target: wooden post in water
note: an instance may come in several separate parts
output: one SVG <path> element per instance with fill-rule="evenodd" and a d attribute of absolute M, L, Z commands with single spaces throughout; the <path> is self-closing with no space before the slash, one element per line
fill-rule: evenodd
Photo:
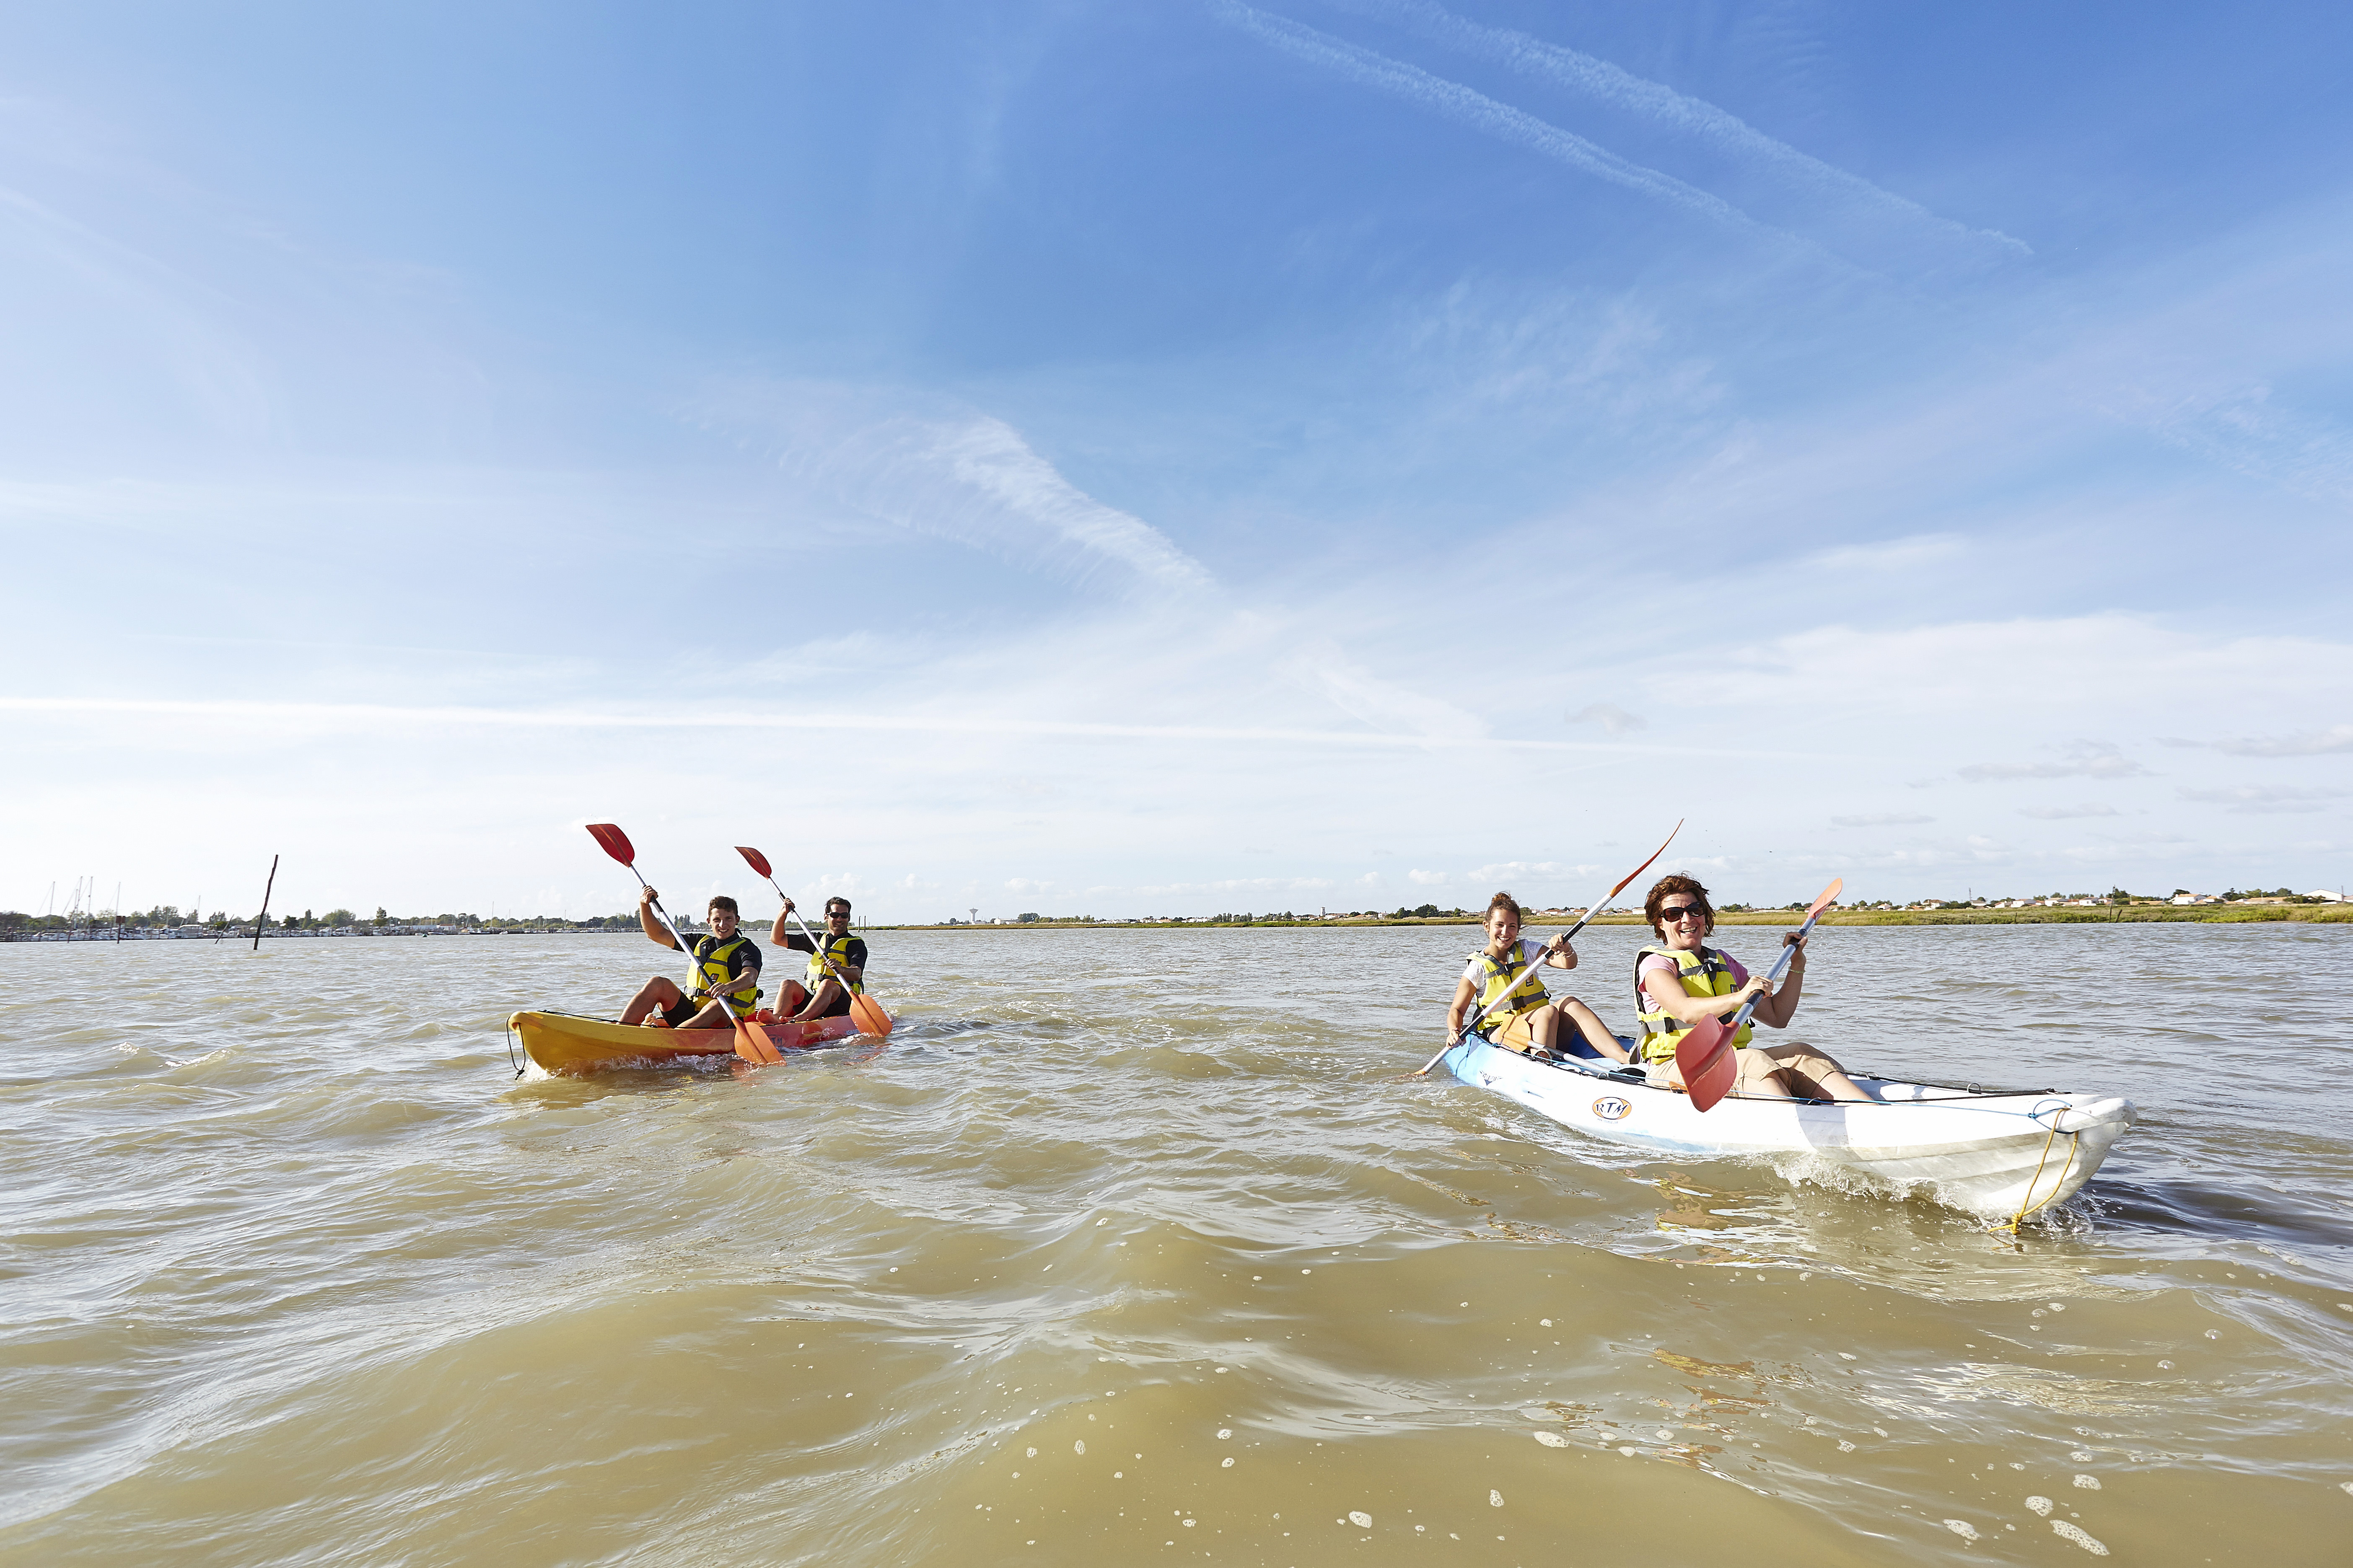
<path fill-rule="evenodd" d="M 269 902 L 271 891 L 274 887 L 274 877 L 279 862 L 279 857 L 273 854 L 273 860 L 266 888 L 260 913 L 257 919 L 257 924 L 253 941 L 253 951 L 258 952 L 263 928 L 267 921 Z"/>

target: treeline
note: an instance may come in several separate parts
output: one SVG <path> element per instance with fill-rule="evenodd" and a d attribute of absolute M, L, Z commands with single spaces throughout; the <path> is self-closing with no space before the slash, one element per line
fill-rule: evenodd
<path fill-rule="evenodd" d="M 634 911 L 575 920 L 556 916 L 485 918 L 469 911 L 395 916 L 381 906 L 365 920 L 342 907 L 320 913 L 311 910 L 268 917 L 269 930 L 299 931 L 436 927 L 448 929 L 539 931 L 549 930 L 637 930 L 638 923 Z M 160 905 L 119 916 L 83 913 L 37 916 L 12 910 L 0 910 L 0 933 L 117 928 L 136 931 L 181 929 L 191 923 L 175 906 Z M 257 918 L 217 910 L 193 921 L 206 930 L 220 931 L 254 928 Z"/>

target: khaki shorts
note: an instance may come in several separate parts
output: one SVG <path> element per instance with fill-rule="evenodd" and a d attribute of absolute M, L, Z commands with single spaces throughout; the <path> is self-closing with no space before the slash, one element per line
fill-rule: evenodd
<path fill-rule="evenodd" d="M 1738 1097 L 1788 1098 L 1791 1092 L 1776 1075 L 1785 1068 L 1794 1069 L 1799 1076 L 1819 1086 L 1827 1073 L 1844 1071 L 1839 1064 L 1802 1042 L 1774 1046 L 1747 1046 L 1734 1052 L 1738 1074 L 1730 1093 Z M 1672 1056 L 1648 1064 L 1652 1081 L 1684 1087 L 1678 1065 Z"/>

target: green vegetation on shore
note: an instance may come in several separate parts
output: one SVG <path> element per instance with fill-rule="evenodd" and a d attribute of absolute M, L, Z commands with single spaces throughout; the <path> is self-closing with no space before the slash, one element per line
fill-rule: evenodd
<path fill-rule="evenodd" d="M 2146 922 L 2178 923 L 2298 922 L 2353 924 L 2353 904 L 2245 904 L 2188 906 L 2148 903 L 2094 907 L 2035 907 L 2014 909 L 1854 910 L 1828 911 L 1820 921 L 1823 925 L 1903 926 L 2045 923 L 2092 924 Z M 1039 919 L 1016 922 L 877 925 L 875 931 L 951 931 L 977 932 L 1082 929 L 1126 930 L 1208 930 L 1272 927 L 1478 926 L 1476 916 L 1445 914 L 1434 916 L 1283 917 L 1132 921 Z M 1718 925 L 1793 926 L 1802 920 L 1802 910 L 1729 910 L 1719 915 Z M 1642 926 L 1637 911 L 1606 913 L 1589 923 L 1598 926 Z M 1531 930 L 1570 923 L 1568 919 L 1530 915 Z"/>

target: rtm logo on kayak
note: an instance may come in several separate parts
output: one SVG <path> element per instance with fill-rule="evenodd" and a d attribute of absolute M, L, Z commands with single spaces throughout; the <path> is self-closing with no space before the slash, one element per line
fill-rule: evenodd
<path fill-rule="evenodd" d="M 1595 1114 L 1601 1119 L 1614 1121 L 1629 1115 L 1633 1108 L 1630 1102 L 1617 1097 L 1605 1097 L 1596 1100 L 1592 1108 Z"/>

